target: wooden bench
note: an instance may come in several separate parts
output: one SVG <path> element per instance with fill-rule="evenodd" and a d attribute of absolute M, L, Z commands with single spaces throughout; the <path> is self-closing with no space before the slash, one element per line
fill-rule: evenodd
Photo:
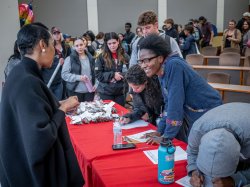
<path fill-rule="evenodd" d="M 198 65 L 192 65 L 193 69 L 198 69 L 213 70 L 226 70 L 239 71 L 240 73 L 240 85 L 243 85 L 244 79 L 244 71 L 250 71 L 250 67 L 238 66 L 214 66 Z"/>
<path fill-rule="evenodd" d="M 219 91 L 220 91 L 223 101 L 225 98 L 225 92 L 231 92 L 238 93 L 247 94 L 247 95 L 247 99 L 248 97 L 250 100 L 250 95 L 249 96 L 248 94 L 250 94 L 250 90 L 250 86 L 237 85 L 227 84 L 213 83 L 209 83 L 213 88 Z M 238 100 L 234 100 L 237 101 L 242 101 L 241 95 L 238 94 Z"/>
<path fill-rule="evenodd" d="M 208 59 L 218 59 L 219 61 L 220 56 L 204 56 L 204 65 L 208 65 Z M 241 56 L 240 59 L 241 63 L 240 61 L 240 65 L 243 65 L 244 63 L 244 61 L 246 57 L 245 56 Z"/>

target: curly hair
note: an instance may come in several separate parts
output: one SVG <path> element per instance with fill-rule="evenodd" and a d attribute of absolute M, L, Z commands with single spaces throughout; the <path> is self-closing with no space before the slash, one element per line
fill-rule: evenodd
<path fill-rule="evenodd" d="M 137 24 L 139 25 L 137 26 L 144 26 L 150 24 L 154 24 L 159 21 L 158 20 L 156 13 L 152 11 L 147 11 L 145 12 L 144 12 L 139 16 Z"/>
<path fill-rule="evenodd" d="M 119 43 L 119 47 L 118 45 L 117 51 L 118 63 L 121 64 L 119 63 L 127 64 L 125 57 L 125 53 L 124 50 L 121 45 L 119 41 L 119 39 L 118 35 L 114 32 L 109 32 L 111 33 L 105 33 L 104 38 L 104 46 L 103 50 L 102 54 L 103 52 L 103 57 L 105 61 L 106 62 L 108 67 L 111 67 L 112 65 L 112 59 L 111 52 L 108 47 L 107 42 L 112 39 L 114 39 L 118 41 Z"/>
<path fill-rule="evenodd" d="M 125 76 L 125 80 L 129 83 L 131 83 L 137 85 L 141 85 L 146 83 L 146 86 L 144 91 L 145 93 L 145 101 L 146 105 L 150 107 L 150 108 L 154 108 L 156 111 L 158 107 L 162 105 L 162 101 L 163 101 L 161 89 L 157 75 L 150 78 L 148 77 L 147 76 L 143 69 L 137 64 L 131 67 L 130 67 Z"/>
<path fill-rule="evenodd" d="M 159 56 L 163 56 L 165 59 L 171 52 L 171 46 L 167 44 L 166 40 L 161 37 L 161 36 L 154 34 L 150 34 L 141 41 L 139 46 L 139 50 L 146 49 L 152 51 L 155 55 Z"/>

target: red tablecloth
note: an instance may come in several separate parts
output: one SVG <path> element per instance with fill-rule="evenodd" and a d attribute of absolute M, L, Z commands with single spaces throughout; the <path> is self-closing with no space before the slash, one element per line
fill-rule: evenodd
<path fill-rule="evenodd" d="M 148 145 L 144 143 L 138 144 L 136 149 L 114 151 L 112 150 L 113 136 L 113 122 L 107 122 L 91 124 L 75 125 L 70 124 L 70 119 L 66 118 L 71 139 L 78 161 L 86 183 L 85 187 L 90 187 L 109 186 L 109 183 L 106 182 L 106 178 L 101 178 L 106 176 L 106 174 L 102 175 L 103 168 L 112 171 L 112 167 L 116 167 L 118 166 L 122 168 L 122 171 L 127 164 L 131 164 L 130 168 L 130 172 L 135 171 L 133 171 L 137 164 L 141 165 L 141 170 L 150 171 L 152 167 L 152 172 L 147 172 L 151 179 L 157 186 L 157 172 L 154 176 L 154 170 L 157 171 L 157 165 L 153 165 L 143 153 L 143 150 L 157 149 L 159 146 Z M 154 125 L 148 125 L 150 126 L 127 130 L 123 130 L 123 135 L 133 134 L 151 129 L 155 129 Z M 124 115 L 127 111 L 127 110 L 116 103 L 115 105 L 120 115 L 123 111 Z M 187 170 L 184 170 L 186 163 L 180 164 L 184 166 L 179 170 L 183 170 L 181 176 L 185 176 Z M 124 159 L 123 165 L 117 164 L 119 165 L 111 164 L 114 163 L 121 162 L 120 157 Z M 135 160 L 134 165 L 128 161 L 131 159 L 126 159 L 127 156 L 133 160 Z M 124 181 L 130 181 L 130 183 L 135 180 L 131 180 L 125 176 Z M 111 178 L 107 180 L 107 182 L 117 179 Z M 95 162 L 95 168 L 91 165 Z M 122 183 L 121 179 L 119 177 L 120 183 Z M 109 163 L 105 165 L 101 163 Z M 145 164 L 146 168 L 142 168 Z"/>
<path fill-rule="evenodd" d="M 119 186 L 140 187 L 149 187 L 166 186 L 159 183 L 157 180 L 157 165 L 153 164 L 145 155 L 141 149 L 140 151 L 123 153 L 122 155 L 114 155 L 104 159 L 97 159 L 92 162 L 93 186 L 100 187 L 115 187 Z M 175 180 L 177 180 L 185 176 L 186 176 L 186 161 L 179 161 L 175 163 Z M 167 186 L 174 187 L 179 187 L 180 185 L 174 183 Z M 186 146 L 181 146 L 184 148 Z"/>

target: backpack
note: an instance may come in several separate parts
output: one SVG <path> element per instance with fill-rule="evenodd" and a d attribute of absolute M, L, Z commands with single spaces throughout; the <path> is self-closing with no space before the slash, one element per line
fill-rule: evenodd
<path fill-rule="evenodd" d="M 201 31 L 198 27 L 194 27 L 194 31 L 193 35 L 196 42 L 200 41 L 202 37 L 202 35 Z"/>
<path fill-rule="evenodd" d="M 103 48 L 104 44 L 102 44 L 96 40 L 95 41 L 97 45 L 94 55 L 94 58 L 96 58 L 103 52 Z"/>
<path fill-rule="evenodd" d="M 212 25 L 212 29 L 214 33 L 214 36 L 218 36 L 218 33 L 217 28 L 214 24 L 210 24 Z"/>
<path fill-rule="evenodd" d="M 96 40 L 95 41 L 97 45 L 96 50 L 102 49 L 103 48 L 103 44 L 102 44 Z"/>

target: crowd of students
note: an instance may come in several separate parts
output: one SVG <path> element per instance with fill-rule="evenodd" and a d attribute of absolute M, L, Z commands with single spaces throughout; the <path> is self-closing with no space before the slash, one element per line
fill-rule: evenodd
<path fill-rule="evenodd" d="M 106 33 L 99 32 L 96 37 L 90 30 L 75 39 L 72 46 L 64 40 L 60 28 L 54 27 L 49 31 L 47 27 L 40 23 L 33 23 L 22 28 L 18 33 L 15 48 L 15 52 L 10 58 L 5 71 L 6 77 L 6 83 L 3 90 L 0 114 L 1 125 L 0 138 L 0 181 L 3 186 L 75 186 L 82 186 L 84 182 L 70 141 L 65 123 L 65 112 L 75 109 L 81 102 L 94 100 L 96 93 L 102 100 L 112 100 L 124 107 L 127 93 L 132 95 L 134 108 L 132 112 L 125 115 L 121 118 L 121 123 L 125 124 L 141 118 L 157 126 L 157 131 L 149 134 L 148 144 L 157 144 L 164 138 L 175 138 L 188 143 L 188 173 L 191 177 L 190 183 L 194 186 L 201 187 L 206 177 L 214 186 L 226 187 L 238 185 L 246 185 L 250 183 L 250 147 L 249 133 L 250 121 L 248 113 L 250 105 L 242 103 L 223 104 L 219 93 L 215 90 L 191 68 L 185 60 L 186 55 L 196 53 L 198 48 L 207 46 L 212 44 L 214 32 L 210 23 L 202 16 L 197 20 L 193 20 L 185 26 L 183 31 L 178 32 L 175 28 L 173 19 L 165 19 L 164 31 L 159 30 L 159 25 L 156 13 L 152 11 L 144 11 L 138 18 L 136 34 L 132 33 L 130 23 L 125 24 L 125 34 L 112 32 Z M 240 47 L 243 51 L 247 43 L 249 32 L 249 14 L 243 14 L 241 30 L 236 29 L 236 21 L 230 20 L 228 29 L 224 31 L 222 48 L 227 47 Z M 235 151 L 230 150 L 229 141 Z M 11 150 L 5 155 L 5 149 Z M 225 150 L 229 150 L 230 154 L 225 154 Z M 51 86 L 46 87 L 51 80 Z M 34 100 L 37 106 L 32 105 Z M 55 71 L 55 76 L 50 80 Z"/>

